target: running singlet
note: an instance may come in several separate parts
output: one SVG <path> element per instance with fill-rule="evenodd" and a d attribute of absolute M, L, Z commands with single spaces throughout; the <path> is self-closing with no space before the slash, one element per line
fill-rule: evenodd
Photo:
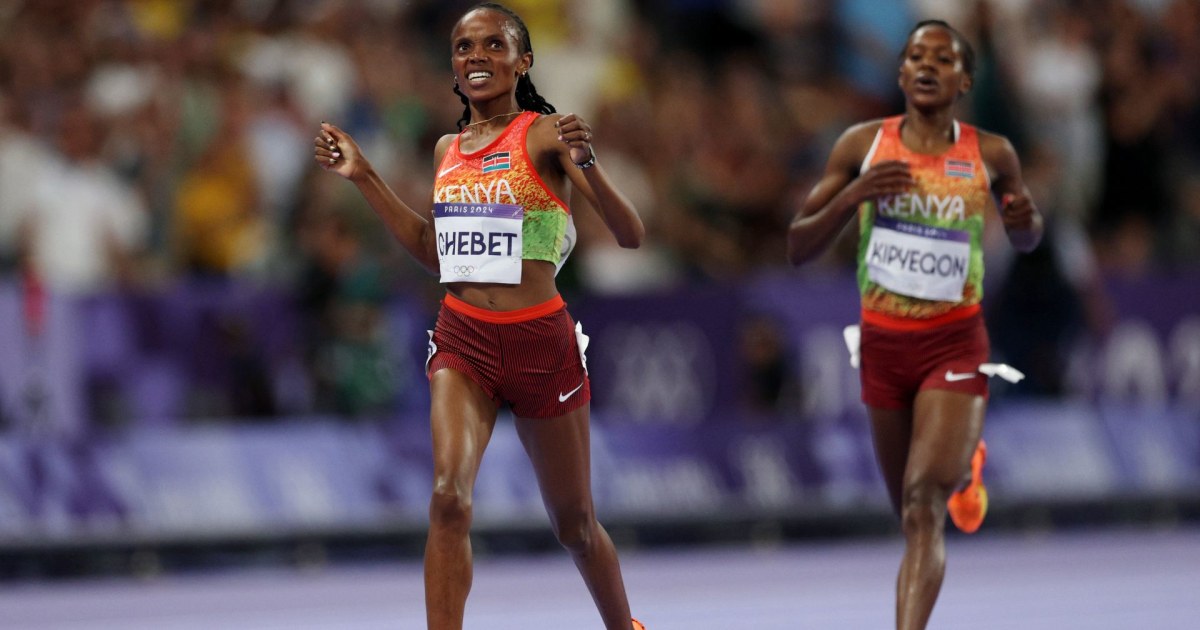
<path fill-rule="evenodd" d="M 951 321 L 977 312 L 982 296 L 983 263 L 981 241 L 986 213 L 995 208 L 975 126 L 955 122 L 955 144 L 941 155 L 918 154 L 907 149 L 900 139 L 901 116 L 885 118 L 863 163 L 861 173 L 880 161 L 897 160 L 908 162 L 916 185 L 910 192 L 868 200 L 860 205 L 860 240 L 858 256 L 858 277 L 864 320 L 873 320 L 883 325 L 900 320 L 922 327 Z"/>
<path fill-rule="evenodd" d="M 526 150 L 526 139 L 529 128 L 540 114 L 526 111 L 511 122 L 501 135 L 483 149 L 467 154 L 460 151 L 461 134 L 452 144 L 438 167 L 434 187 L 434 217 L 441 282 L 491 282 L 509 284 L 521 283 L 521 259 L 552 261 L 559 270 L 574 246 L 575 228 L 567 205 L 548 189 L 536 171 Z"/>

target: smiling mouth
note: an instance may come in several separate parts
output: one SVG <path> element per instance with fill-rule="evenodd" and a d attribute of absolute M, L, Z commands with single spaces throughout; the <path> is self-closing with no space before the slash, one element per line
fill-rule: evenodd
<path fill-rule="evenodd" d="M 481 71 L 473 71 L 466 75 L 468 82 L 475 85 L 485 82 L 493 76 L 491 72 Z"/>
<path fill-rule="evenodd" d="M 936 90 L 938 87 L 938 83 L 935 78 L 928 76 L 918 76 L 914 83 L 918 89 L 927 90 Z"/>

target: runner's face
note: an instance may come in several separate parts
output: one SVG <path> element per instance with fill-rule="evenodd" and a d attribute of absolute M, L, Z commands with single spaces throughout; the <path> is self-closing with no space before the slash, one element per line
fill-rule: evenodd
<path fill-rule="evenodd" d="M 515 23 L 502 13 L 486 9 L 478 9 L 469 12 L 457 23 L 452 33 L 452 65 L 457 83 L 461 91 L 472 101 L 488 100 L 509 93 L 514 93 L 517 80 L 532 64 L 532 53 L 522 54 L 518 29 Z"/>
<path fill-rule="evenodd" d="M 906 47 L 899 74 L 899 85 L 909 102 L 915 105 L 935 107 L 952 105 L 957 97 L 969 90 L 971 79 L 963 69 L 961 52 L 953 35 L 943 27 L 933 25 L 920 28 L 912 34 Z"/>

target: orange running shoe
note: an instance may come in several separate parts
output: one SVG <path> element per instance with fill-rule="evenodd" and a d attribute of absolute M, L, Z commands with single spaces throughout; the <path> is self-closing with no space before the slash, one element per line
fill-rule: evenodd
<path fill-rule="evenodd" d="M 968 534 L 976 532 L 980 527 L 988 510 L 988 494 L 982 479 L 982 472 L 987 456 L 987 450 L 985 442 L 981 438 L 971 461 L 971 481 L 964 489 L 951 495 L 948 501 L 948 511 L 953 522 L 958 529 Z"/>
<path fill-rule="evenodd" d="M 632 619 L 633 630 L 646 630 L 645 626 L 642 623 L 635 619 Z"/>

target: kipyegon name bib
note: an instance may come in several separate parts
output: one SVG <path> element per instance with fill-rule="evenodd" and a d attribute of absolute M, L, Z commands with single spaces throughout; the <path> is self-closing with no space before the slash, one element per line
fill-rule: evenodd
<path fill-rule="evenodd" d="M 517 284 L 521 283 L 523 206 L 510 204 L 468 203 L 435 203 L 434 208 L 434 224 L 436 233 L 441 283 L 466 282 Z"/>
<path fill-rule="evenodd" d="M 967 277 L 970 258 L 970 232 L 911 223 L 877 215 L 871 234 L 866 257 L 869 279 L 890 291 L 921 299 L 949 301 L 961 301 Z"/>

